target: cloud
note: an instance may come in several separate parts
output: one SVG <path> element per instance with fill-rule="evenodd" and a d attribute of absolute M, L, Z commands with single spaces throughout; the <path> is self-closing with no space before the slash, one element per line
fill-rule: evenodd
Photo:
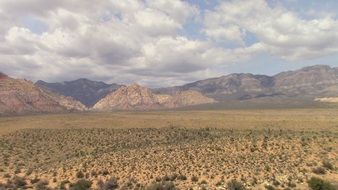
<path fill-rule="evenodd" d="M 298 15 L 280 6 L 272 7 L 264 0 L 251 1 L 245 0 L 239 0 L 235 1 L 229 1 L 221 3 L 215 10 L 206 12 L 204 33 L 211 39 L 216 41 L 223 40 L 227 41 L 232 40 L 242 45 L 245 40 L 245 33 L 249 32 L 255 35 L 259 42 L 264 45 L 267 51 L 274 55 L 291 60 L 297 60 L 308 59 L 323 56 L 329 54 L 338 52 L 338 21 L 330 17 L 307 20 L 302 18 Z"/>
<path fill-rule="evenodd" d="M 37 0 L 24 0 L 20 2 L 9 0 L 1 0 L 0 5 L 0 19 L 2 23 L 0 27 L 0 70 L 14 76 L 28 78 L 32 80 L 62 81 L 83 77 L 111 82 L 127 83 L 136 81 L 151 86 L 157 86 L 176 85 L 198 79 L 216 76 L 225 71 L 218 71 L 217 68 L 223 68 L 230 64 L 235 64 L 248 61 L 264 51 L 286 59 L 305 59 L 337 52 L 337 20 L 330 17 L 322 17 L 317 19 L 307 20 L 301 18 L 296 14 L 281 6 L 271 7 L 263 0 L 251 1 L 223 1 L 210 10 L 203 10 L 196 5 L 180 0 L 128 0 L 120 1 L 102 0 L 95 3 L 91 0 L 61 0 L 57 1 Z M 202 17 L 202 26 L 193 31 L 203 37 L 193 38 L 185 31 L 187 25 L 197 25 Z M 257 37 L 257 42 L 247 44 L 247 37 L 249 33 Z"/>

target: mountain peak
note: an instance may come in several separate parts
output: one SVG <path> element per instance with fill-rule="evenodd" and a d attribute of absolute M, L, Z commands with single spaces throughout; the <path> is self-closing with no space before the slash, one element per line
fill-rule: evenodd
<path fill-rule="evenodd" d="M 328 70 L 332 69 L 330 66 L 326 65 L 312 65 L 314 66 L 310 66 L 302 68 L 301 70 L 312 70 L 323 69 Z"/>
<path fill-rule="evenodd" d="M 19 114 L 23 113 L 42 112 L 50 113 L 66 111 L 84 111 L 86 108 L 81 103 L 76 101 L 71 98 L 62 96 L 41 88 L 30 81 L 23 79 L 14 79 L 2 74 L 1 77 L 7 78 L 7 80 L 0 80 L 0 101 L 2 106 L 0 108 L 0 114 L 8 113 Z"/>
<path fill-rule="evenodd" d="M 136 83 L 132 83 L 126 87 L 133 88 L 140 88 L 144 87 L 142 86 L 135 82 Z"/>
<path fill-rule="evenodd" d="M 135 83 L 128 86 L 123 86 L 121 87 L 115 91 L 109 94 L 104 98 L 99 101 L 99 102 L 95 104 L 93 108 L 97 110 L 110 110 L 114 109 L 119 110 L 142 110 L 158 108 L 159 106 L 157 99 L 151 91 L 151 90 Z"/>
<path fill-rule="evenodd" d="M 164 94 L 155 94 L 148 88 L 135 83 L 127 86 L 120 87 L 117 91 L 111 93 L 97 103 L 92 109 L 104 111 L 111 110 L 146 110 L 162 108 L 174 108 L 193 105 L 213 103 L 216 102 L 211 98 L 209 98 L 196 91 L 191 90 L 185 91 L 180 91 L 174 95 Z"/>
<path fill-rule="evenodd" d="M 85 78 L 81 78 L 73 81 L 67 81 L 59 83 L 49 83 L 42 81 L 38 81 L 36 84 L 39 86 L 62 95 L 67 96 L 73 97 L 75 99 L 79 101 L 88 107 L 91 107 L 101 99 L 111 92 L 112 92 L 119 88 L 121 86 L 117 84 L 107 84 L 103 82 L 95 81 L 90 80 Z"/>

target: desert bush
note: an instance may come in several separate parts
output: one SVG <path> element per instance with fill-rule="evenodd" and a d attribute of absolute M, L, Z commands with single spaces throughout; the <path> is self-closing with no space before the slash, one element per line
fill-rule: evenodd
<path fill-rule="evenodd" d="M 65 190 L 66 189 L 65 185 L 71 182 L 67 181 L 69 180 L 65 180 L 61 182 L 60 186 L 60 190 Z"/>
<path fill-rule="evenodd" d="M 15 178 L 14 176 L 13 183 L 18 187 L 22 187 L 26 186 L 27 183 L 26 182 L 24 178 L 16 176 Z"/>
<path fill-rule="evenodd" d="M 169 176 L 165 175 L 162 179 L 164 181 L 170 181 L 170 180 Z"/>
<path fill-rule="evenodd" d="M 275 180 L 271 183 L 275 186 L 279 186 L 280 184 L 280 182 L 276 180 Z"/>
<path fill-rule="evenodd" d="M 228 182 L 227 187 L 228 190 L 244 190 L 246 189 L 244 185 L 242 183 L 235 180 L 230 180 L 232 181 Z"/>
<path fill-rule="evenodd" d="M 175 181 L 177 179 L 178 175 L 174 173 L 170 175 L 169 178 L 170 181 Z"/>
<path fill-rule="evenodd" d="M 166 182 L 154 183 L 146 187 L 145 190 L 176 190 L 176 188 L 173 182 L 167 181 Z"/>
<path fill-rule="evenodd" d="M 70 185 L 70 190 L 86 190 L 90 188 L 92 184 L 92 182 L 82 179 L 80 180 L 79 181 L 75 183 Z"/>
<path fill-rule="evenodd" d="M 324 160 L 322 164 L 324 165 L 322 166 L 330 170 L 333 170 L 334 168 L 333 164 L 328 160 Z"/>
<path fill-rule="evenodd" d="M 177 178 L 179 180 L 183 180 L 183 181 L 187 180 L 187 177 L 184 175 L 180 174 Z"/>
<path fill-rule="evenodd" d="M 111 178 L 103 184 L 102 190 L 113 190 L 118 188 L 118 182 L 116 178 L 114 177 Z"/>
<path fill-rule="evenodd" d="M 32 179 L 30 180 L 31 184 L 35 184 L 41 180 L 37 178 Z"/>
<path fill-rule="evenodd" d="M 192 182 L 198 182 L 198 180 L 199 180 L 197 176 L 192 176 L 191 179 Z"/>
<path fill-rule="evenodd" d="M 109 174 L 109 171 L 106 169 L 105 168 L 102 172 L 102 175 L 105 176 Z"/>
<path fill-rule="evenodd" d="M 84 178 L 84 173 L 82 171 L 78 171 L 76 174 L 76 177 L 79 178 Z"/>
<path fill-rule="evenodd" d="M 265 188 L 268 190 L 275 190 L 275 188 L 274 187 L 270 185 L 266 185 Z"/>
<path fill-rule="evenodd" d="M 36 190 L 46 190 L 47 189 L 48 181 L 44 180 L 41 180 L 35 184 L 37 185 L 35 186 Z"/>
<path fill-rule="evenodd" d="M 312 177 L 308 182 L 308 186 L 313 190 L 335 190 L 335 188 L 328 182 L 316 177 Z"/>
<path fill-rule="evenodd" d="M 313 173 L 322 175 L 326 174 L 326 170 L 322 167 L 315 167 L 317 168 L 313 168 L 312 171 Z"/>

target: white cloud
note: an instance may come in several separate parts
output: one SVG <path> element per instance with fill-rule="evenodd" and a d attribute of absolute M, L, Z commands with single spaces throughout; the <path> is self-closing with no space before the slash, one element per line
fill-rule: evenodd
<path fill-rule="evenodd" d="M 329 17 L 309 20 L 303 19 L 296 14 L 282 7 L 270 7 L 266 1 L 262 0 L 252 1 L 242 0 L 224 2 L 213 11 L 207 12 L 205 19 L 205 34 L 214 40 L 233 40 L 240 43 L 244 41 L 245 33 L 235 32 L 231 26 L 237 26 L 236 31 L 247 31 L 255 35 L 259 42 L 263 44 L 268 52 L 286 59 L 295 60 L 299 60 L 312 58 L 338 52 L 338 21 Z"/>
<path fill-rule="evenodd" d="M 0 5 L 0 19 L 3 23 L 0 27 L 0 70 L 16 76 L 29 78 L 33 80 L 42 79 L 50 81 L 57 81 L 75 79 L 81 77 L 104 80 L 112 82 L 131 82 L 136 81 L 155 86 L 162 86 L 187 82 L 192 80 L 214 76 L 220 73 L 213 70 L 223 65 L 249 60 L 254 56 L 264 51 L 288 59 L 300 59 L 320 56 L 337 51 L 337 20 L 327 17 L 310 20 L 301 19 L 295 14 L 282 7 L 269 7 L 264 0 L 250 1 L 225 1 L 213 10 L 206 11 L 202 31 L 208 40 L 191 39 L 189 35 L 180 33 L 187 23 L 202 17 L 201 11 L 196 6 L 180 0 L 122 0 L 102 0 L 95 3 L 91 0 L 62 0 L 58 1 L 40 0 L 24 0 L 20 2 L 9 0 L 1 0 Z M 30 18 L 46 25 L 46 29 L 38 34 L 33 32 L 34 25 L 23 23 L 25 18 Z M 252 33 L 259 40 L 250 46 L 246 46 L 247 33 Z M 227 48 L 224 44 L 237 44 L 236 48 Z"/>

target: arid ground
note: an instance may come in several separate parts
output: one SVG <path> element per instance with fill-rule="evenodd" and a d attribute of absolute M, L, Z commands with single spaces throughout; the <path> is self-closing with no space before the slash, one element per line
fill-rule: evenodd
<path fill-rule="evenodd" d="M 338 109 L 271 109 L 259 110 L 249 110 L 201 111 L 118 112 L 112 113 L 83 113 L 5 117 L 0 117 L 0 189 L 150 189 L 298 189 L 310 189 L 308 182 L 312 177 L 320 178 L 334 186 L 338 184 Z"/>

